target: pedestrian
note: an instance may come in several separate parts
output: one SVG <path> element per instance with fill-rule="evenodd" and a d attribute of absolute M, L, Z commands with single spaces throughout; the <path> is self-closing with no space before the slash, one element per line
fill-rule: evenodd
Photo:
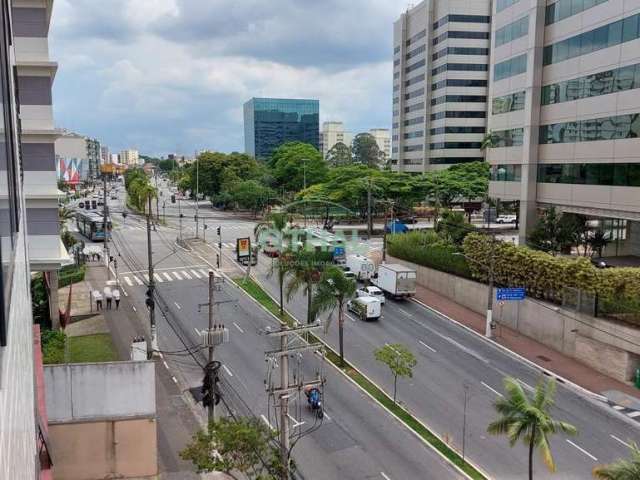
<path fill-rule="evenodd" d="M 115 301 L 116 309 L 117 310 L 119 309 L 120 297 L 120 292 L 117 288 L 113 290 L 112 294 Z"/>
<path fill-rule="evenodd" d="M 106 300 L 106 304 L 107 310 L 110 310 L 112 305 L 112 300 L 113 296 L 110 287 L 106 286 L 105 286 L 103 291 L 104 293 L 104 297 Z"/>
<path fill-rule="evenodd" d="M 98 253 L 96 253 L 97 260 L 99 263 L 101 259 L 101 255 Z"/>
<path fill-rule="evenodd" d="M 102 294 L 97 290 L 96 289 L 93 293 L 94 298 L 96 302 L 96 310 L 98 311 L 102 310 Z"/>

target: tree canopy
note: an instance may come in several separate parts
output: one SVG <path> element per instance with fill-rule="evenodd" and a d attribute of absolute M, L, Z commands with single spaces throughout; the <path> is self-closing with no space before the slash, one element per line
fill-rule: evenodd
<path fill-rule="evenodd" d="M 368 166 L 370 168 L 379 168 L 385 161 L 385 154 L 379 148 L 376 140 L 370 133 L 360 133 L 354 137 L 352 145 L 353 162 L 359 164 Z"/>
<path fill-rule="evenodd" d="M 316 148 L 311 145 L 299 142 L 291 142 L 283 145 L 276 149 L 272 155 L 271 162 L 273 176 L 279 186 L 290 192 L 297 192 L 301 190 L 306 186 L 310 186 L 324 181 L 328 171 L 328 167 L 321 154 Z"/>
<path fill-rule="evenodd" d="M 328 165 L 332 167 L 337 167 L 344 166 L 352 164 L 352 153 L 351 148 L 342 142 L 338 142 L 328 151 L 326 160 Z"/>

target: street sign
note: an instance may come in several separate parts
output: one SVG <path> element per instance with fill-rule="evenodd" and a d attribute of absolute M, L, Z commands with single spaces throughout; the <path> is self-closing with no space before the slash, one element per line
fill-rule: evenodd
<path fill-rule="evenodd" d="M 525 288 L 519 287 L 517 288 L 498 288 L 496 296 L 497 300 L 502 301 L 515 301 L 524 300 L 526 296 Z"/>
<path fill-rule="evenodd" d="M 251 245 L 250 238 L 246 237 L 247 238 L 237 238 L 237 257 L 238 261 L 244 258 L 249 258 Z"/>

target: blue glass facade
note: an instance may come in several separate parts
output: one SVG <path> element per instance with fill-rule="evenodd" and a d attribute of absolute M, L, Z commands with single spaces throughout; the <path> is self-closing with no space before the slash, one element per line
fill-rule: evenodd
<path fill-rule="evenodd" d="M 298 141 L 310 144 L 319 150 L 319 100 L 281 99 L 253 98 L 244 104 L 245 153 L 260 159 L 267 159 L 275 149 L 284 143 Z"/>

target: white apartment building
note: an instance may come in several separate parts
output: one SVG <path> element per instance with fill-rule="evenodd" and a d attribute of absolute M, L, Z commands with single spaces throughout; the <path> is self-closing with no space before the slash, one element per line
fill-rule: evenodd
<path fill-rule="evenodd" d="M 426 0 L 401 15 L 394 25 L 393 112 L 392 145 L 392 168 L 397 171 L 416 173 L 448 166 L 452 164 L 483 160 L 484 155 L 480 147 L 486 131 L 486 106 L 490 38 L 490 0 Z"/>
<path fill-rule="evenodd" d="M 605 251 L 610 255 L 640 255 L 640 0 L 496 0 L 494 4 L 492 32 L 491 101 L 488 124 L 493 136 L 493 148 L 488 148 L 487 159 L 492 166 L 491 196 L 506 201 L 518 201 L 520 210 L 520 240 L 524 241 L 536 220 L 539 208 L 555 205 L 560 211 L 584 214 L 598 221 L 616 242 Z"/>
<path fill-rule="evenodd" d="M 354 137 L 352 133 L 345 131 L 343 122 L 331 121 L 327 122 L 324 122 L 322 126 L 322 130 L 320 134 L 320 150 L 325 160 L 329 151 L 338 143 L 342 143 L 349 147 L 350 147 Z"/>
<path fill-rule="evenodd" d="M 139 166 L 139 151 L 131 149 L 127 149 L 120 152 L 119 157 L 119 163 L 121 163 L 130 166 Z"/>
<path fill-rule="evenodd" d="M 384 153 L 387 159 L 390 158 L 391 152 L 391 135 L 389 129 L 376 128 L 368 131 L 375 139 L 379 149 Z"/>

